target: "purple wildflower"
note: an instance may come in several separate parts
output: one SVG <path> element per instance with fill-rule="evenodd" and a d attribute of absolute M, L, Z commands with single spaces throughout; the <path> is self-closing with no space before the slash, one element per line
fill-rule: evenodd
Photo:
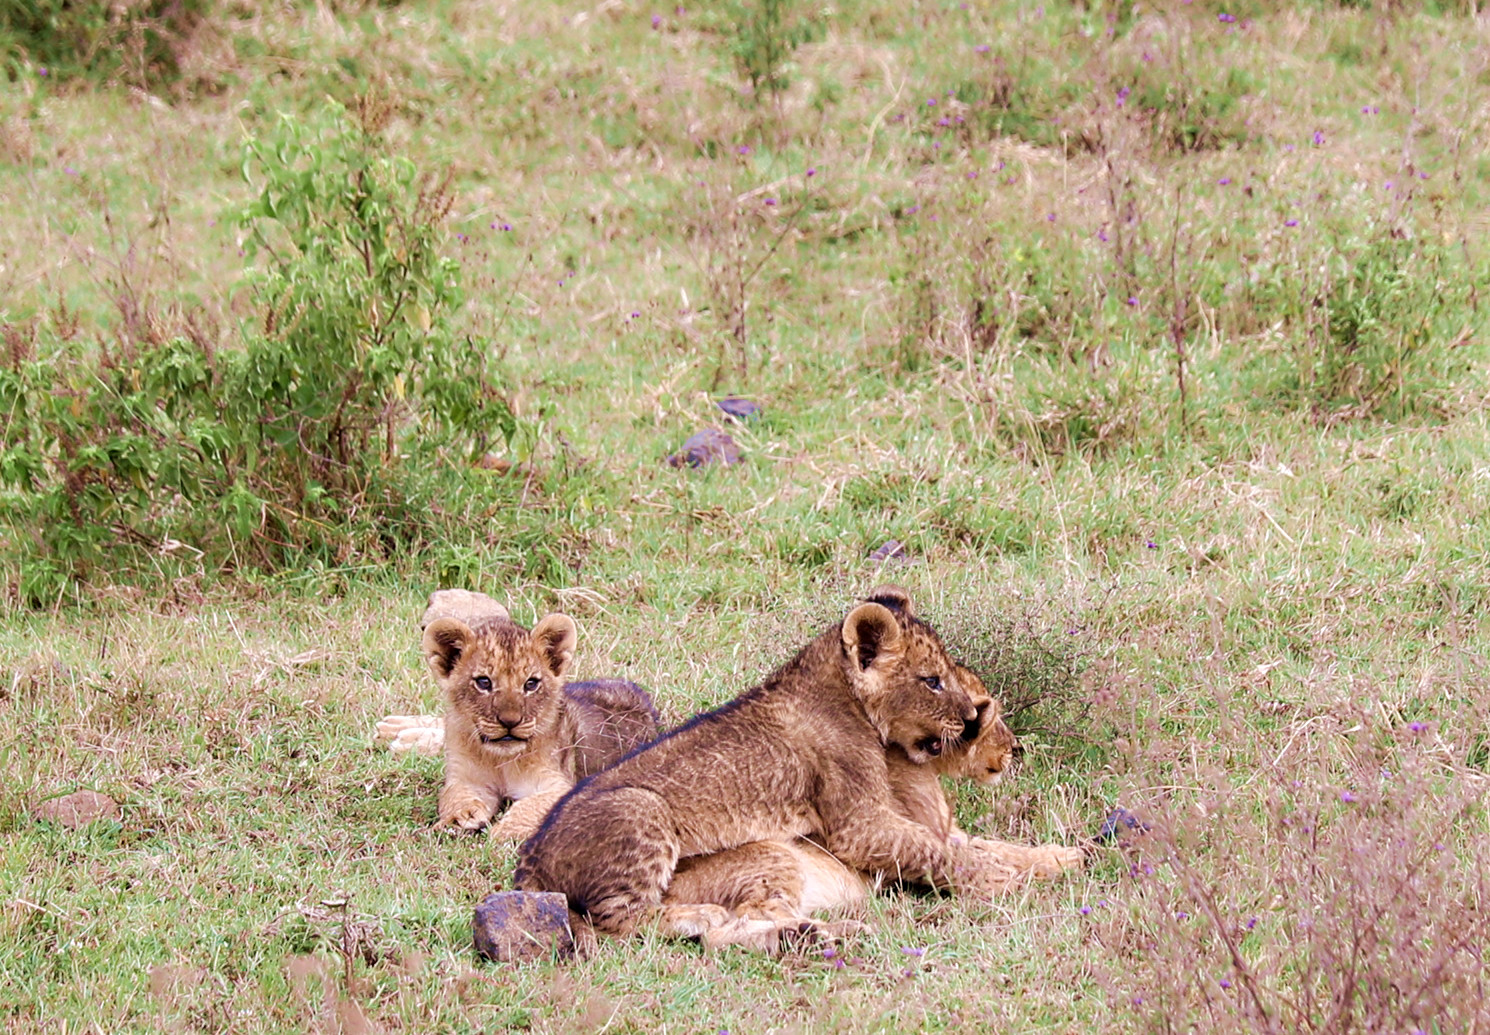
<path fill-rule="evenodd" d="M 777 203 L 777 199 L 773 197 L 768 197 L 764 199 L 764 204 L 768 206 L 775 206 Z"/>
<path fill-rule="evenodd" d="M 925 953 L 925 949 L 921 947 L 904 946 L 901 951 L 904 955 L 915 957 L 922 957 Z"/>
<path fill-rule="evenodd" d="M 1231 184 L 1231 179 L 1228 177 L 1223 177 L 1218 180 L 1218 184 L 1224 186 Z"/>
<path fill-rule="evenodd" d="M 809 167 L 806 171 L 805 175 L 809 178 L 816 175 L 816 168 Z"/>
<path fill-rule="evenodd" d="M 1236 22 L 1236 16 L 1223 12 L 1218 15 L 1218 21 L 1229 24 Z"/>
<path fill-rule="evenodd" d="M 1344 790 L 1339 796 L 1341 801 L 1348 804 L 1356 802 L 1356 797 L 1350 790 Z"/>
<path fill-rule="evenodd" d="M 750 153 L 751 149 L 748 145 L 742 144 L 736 148 L 738 154 L 745 155 Z"/>
<path fill-rule="evenodd" d="M 1312 142 L 1315 147 L 1323 146 L 1325 140 L 1323 132 L 1315 129 L 1312 136 Z"/>
<path fill-rule="evenodd" d="M 49 75 L 49 71 L 45 66 L 38 68 L 38 74 L 42 77 L 46 77 Z"/>
<path fill-rule="evenodd" d="M 661 16 L 657 14 L 653 14 L 651 20 L 651 26 L 653 30 L 657 30 L 660 27 L 662 20 Z"/>
<path fill-rule="evenodd" d="M 1087 905 L 1082 905 L 1079 910 L 1080 915 L 1085 916 L 1089 915 L 1092 911 L 1091 907 Z"/>
<path fill-rule="evenodd" d="M 1126 304 L 1131 307 L 1136 307 L 1139 303 L 1137 296 L 1129 296 L 1126 300 Z"/>
<path fill-rule="evenodd" d="M 1284 222 L 1285 227 L 1296 227 L 1299 225 L 1299 221 L 1296 219 L 1289 219 Z"/>
<path fill-rule="evenodd" d="M 1052 223 L 1056 221 L 1056 215 L 1053 211 L 1047 215 L 1047 221 Z"/>
<path fill-rule="evenodd" d="M 991 49 L 990 45 L 986 44 L 981 44 L 974 47 L 975 51 L 979 53 L 988 53 Z"/>
<path fill-rule="evenodd" d="M 1427 729 L 1427 724 L 1419 721 L 1414 721 L 1409 724 L 1409 729 L 1415 733 L 1421 732 Z"/>
<path fill-rule="evenodd" d="M 929 98 L 926 102 L 927 107 L 934 107 L 937 102 L 935 98 Z"/>
<path fill-rule="evenodd" d="M 1229 989 L 1232 987 L 1232 983 L 1227 979 L 1224 978 L 1219 981 L 1220 988 L 1225 989 Z"/>

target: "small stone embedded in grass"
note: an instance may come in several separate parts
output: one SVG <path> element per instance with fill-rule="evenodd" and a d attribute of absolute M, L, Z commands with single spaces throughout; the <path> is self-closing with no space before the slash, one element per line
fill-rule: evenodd
<path fill-rule="evenodd" d="M 755 401 L 734 395 L 730 395 L 716 401 L 716 406 L 732 419 L 742 422 L 759 417 L 762 411 L 761 405 Z"/>
<path fill-rule="evenodd" d="M 716 428 L 705 428 L 690 437 L 679 452 L 668 456 L 665 461 L 672 467 L 698 467 L 716 463 L 726 466 L 742 462 L 738 447 L 731 436 Z"/>
<path fill-rule="evenodd" d="M 868 559 L 873 562 L 880 563 L 893 563 L 907 566 L 920 563 L 920 559 L 911 555 L 903 543 L 893 539 L 887 541 L 869 555 Z"/>
<path fill-rule="evenodd" d="M 1110 842 L 1127 832 L 1134 831 L 1141 833 L 1150 830 L 1149 826 L 1133 813 L 1120 806 L 1116 806 L 1105 816 L 1095 839 L 1100 842 Z"/>
<path fill-rule="evenodd" d="M 89 790 L 80 790 L 68 795 L 43 801 L 34 808 L 33 814 L 37 819 L 55 822 L 69 829 L 76 829 L 101 819 L 118 820 L 121 815 L 118 805 L 108 796 Z"/>
<path fill-rule="evenodd" d="M 574 935 L 569 925 L 569 914 L 566 897 L 562 893 L 546 892 L 505 891 L 490 894 L 476 907 L 473 924 L 473 940 L 478 956 L 496 962 L 520 962 L 572 957 L 575 953 Z"/>

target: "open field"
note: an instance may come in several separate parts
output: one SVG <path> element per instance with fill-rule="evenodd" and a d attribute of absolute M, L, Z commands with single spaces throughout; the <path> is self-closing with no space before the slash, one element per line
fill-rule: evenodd
<path fill-rule="evenodd" d="M 1102 4 L 914 3 L 686 5 L 336 2 L 217 5 L 180 40 L 173 75 L 147 75 L 127 34 L 111 41 L 121 58 L 70 78 L 4 39 L 10 78 L 0 93 L 0 397 L 7 405 L 0 492 L 0 1026 L 17 1031 L 1139 1031 L 1490 1032 L 1485 973 L 1490 767 L 1490 415 L 1485 291 L 1490 279 L 1490 20 L 1469 5 Z M 962 825 L 992 837 L 1088 844 L 1087 871 L 992 903 L 887 892 L 841 951 L 765 958 L 641 938 L 570 966 L 482 966 L 468 947 L 473 903 L 511 876 L 513 849 L 431 831 L 440 764 L 374 751 L 369 734 L 382 714 L 438 709 L 414 625 L 428 591 L 449 584 L 489 590 L 524 624 L 561 609 L 580 623 L 577 675 L 634 678 L 675 721 L 748 687 L 880 581 L 902 582 L 951 647 L 1004 695 L 1027 751 L 995 793 L 955 789 Z M 347 504 L 241 477 L 223 497 L 170 484 L 170 464 L 125 471 L 107 448 L 75 484 L 62 475 L 70 401 L 141 376 L 164 342 L 209 368 L 314 316 L 256 288 L 274 248 L 254 249 L 242 212 L 277 174 L 243 150 L 301 127 L 327 154 L 339 146 L 332 100 L 411 170 L 458 298 L 399 319 L 474 349 L 515 422 L 484 441 L 513 471 L 476 469 L 399 379 L 379 471 Z M 746 462 L 694 470 L 664 464 L 731 391 L 762 402 L 761 419 L 730 426 Z M 81 787 L 110 795 L 121 814 L 75 831 L 34 817 L 38 804 Z M 1118 803 L 1150 826 L 1092 840 Z M 73 536 L 65 516 L 87 505 L 104 524 Z M 915 563 L 869 559 L 894 538 Z"/>

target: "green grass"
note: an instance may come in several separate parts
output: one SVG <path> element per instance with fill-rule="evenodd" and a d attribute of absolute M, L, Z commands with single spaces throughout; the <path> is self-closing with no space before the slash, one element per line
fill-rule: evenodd
<path fill-rule="evenodd" d="M 176 87 L 44 77 L 23 60 L 0 102 L 0 320 L 8 349 L 194 333 L 227 350 L 258 320 L 226 214 L 243 204 L 242 143 L 278 117 L 373 91 L 393 101 L 390 145 L 429 172 L 453 167 L 458 195 L 446 242 L 468 290 L 460 331 L 487 340 L 522 428 L 509 458 L 531 463 L 531 478 L 469 471 L 459 455 L 435 458 L 449 500 L 408 557 L 361 552 L 277 572 L 120 542 L 112 566 L 38 611 L 20 603 L 29 542 L 24 496 L 7 489 L 0 678 L 0 1026 L 30 1030 L 667 1031 L 1267 1030 L 1240 993 L 1250 979 L 1280 1031 L 1466 1030 L 1486 1021 L 1474 978 L 1422 956 L 1459 938 L 1455 917 L 1482 910 L 1490 834 L 1484 810 L 1489 488 L 1485 322 L 1484 22 L 1457 9 L 1193 4 L 1156 8 L 867 3 L 838 7 L 793 55 L 780 101 L 746 97 L 721 13 L 621 5 L 445 3 L 221 8 L 190 45 Z M 430 589 L 456 583 L 493 592 L 524 622 L 560 608 L 580 622 L 579 675 L 635 678 L 674 721 L 745 689 L 879 580 L 901 581 L 951 644 L 1015 705 L 1026 760 L 997 791 L 955 790 L 963 824 L 1004 839 L 1085 842 L 1119 801 L 1155 827 L 1128 850 L 1096 845 L 1087 872 L 989 904 L 882 894 L 840 968 L 818 953 L 773 960 L 639 938 L 569 966 L 482 966 L 468 946 L 473 903 L 510 877 L 512 849 L 431 832 L 440 765 L 373 750 L 378 717 L 439 706 L 418 659 L 415 620 Z M 727 470 L 674 470 L 660 461 L 718 415 L 711 400 L 729 390 L 761 400 L 763 419 L 733 428 L 747 462 Z M 33 818 L 37 803 L 82 786 L 117 799 L 123 819 L 71 832 Z M 1427 975 L 1431 989 L 1368 1015 L 1375 990 Z M 867 555 L 893 537 L 919 562 L 880 568 Z"/>

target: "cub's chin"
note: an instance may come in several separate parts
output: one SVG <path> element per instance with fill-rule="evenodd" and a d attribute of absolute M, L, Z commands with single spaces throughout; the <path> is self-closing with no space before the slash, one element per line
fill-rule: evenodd
<path fill-rule="evenodd" d="M 478 733 L 476 738 L 486 753 L 502 757 L 508 757 L 521 753 L 528 745 L 528 739 L 510 734 L 494 736 Z"/>

